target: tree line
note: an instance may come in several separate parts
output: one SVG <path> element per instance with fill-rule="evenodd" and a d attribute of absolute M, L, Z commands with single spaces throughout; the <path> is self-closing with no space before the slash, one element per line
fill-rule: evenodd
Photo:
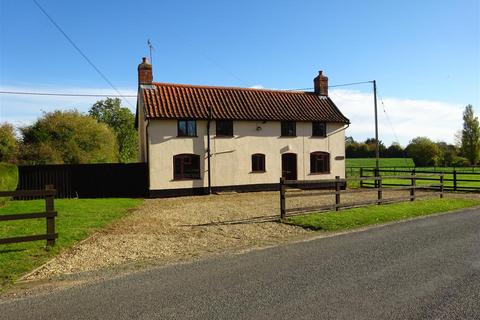
<path fill-rule="evenodd" d="M 85 115 L 75 110 L 46 112 L 31 125 L 17 128 L 20 135 L 16 135 L 14 126 L 8 123 L 0 124 L 0 162 L 7 162 L 19 164 L 70 164 L 93 163 L 134 162 L 138 159 L 138 142 L 134 114 L 127 108 L 122 106 L 119 98 L 109 98 L 95 102 Z"/>
<path fill-rule="evenodd" d="M 480 130 L 478 118 L 475 116 L 472 105 L 467 105 L 463 113 L 463 130 L 457 134 L 455 145 L 441 141 L 435 142 L 427 137 L 417 137 L 411 140 L 405 148 L 396 142 L 392 143 L 389 147 L 386 147 L 383 142 L 379 141 L 379 149 L 380 157 L 387 158 L 401 158 L 406 157 L 413 158 L 416 166 L 459 166 L 478 165 L 480 156 Z M 376 146 L 374 137 L 361 142 L 356 141 L 350 136 L 345 139 L 346 147 L 346 158 L 374 158 Z"/>

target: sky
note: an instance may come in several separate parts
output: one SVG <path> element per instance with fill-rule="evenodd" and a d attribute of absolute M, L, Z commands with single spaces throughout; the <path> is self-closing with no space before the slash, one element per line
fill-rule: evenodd
<path fill-rule="evenodd" d="M 142 57 L 149 55 L 147 40 L 153 42 L 153 65 L 154 81 L 193 84 L 287 89 L 310 88 L 319 70 L 324 70 L 331 85 L 376 80 L 379 100 L 379 138 L 388 145 L 395 140 L 405 146 L 415 136 L 427 136 L 436 141 L 454 142 L 455 133 L 462 127 L 462 112 L 467 104 L 473 104 L 475 112 L 480 113 L 480 0 L 351 1 L 284 1 L 89 1 L 36 0 L 109 81 L 104 80 L 75 49 L 31 0 L 0 0 L 0 91 L 55 92 L 90 94 L 110 94 L 135 95 L 137 87 L 137 67 Z M 29 96 L 0 94 L 0 122 L 10 122 L 17 126 L 29 125 L 44 112 L 60 109 L 77 109 L 85 113 L 99 97 L 73 97 Z M 374 136 L 372 84 L 330 88 L 330 96 L 352 123 L 345 133 L 359 140 Z M 123 104 L 134 111 L 136 97 L 124 99 Z"/>

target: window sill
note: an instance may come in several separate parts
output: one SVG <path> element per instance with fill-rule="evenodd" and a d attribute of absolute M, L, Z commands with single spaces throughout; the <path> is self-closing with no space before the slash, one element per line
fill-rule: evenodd
<path fill-rule="evenodd" d="M 326 136 L 316 135 L 312 135 L 311 138 L 325 138 L 328 136 L 324 135 Z"/>
<path fill-rule="evenodd" d="M 199 180 L 203 180 L 200 178 L 174 178 L 170 181 L 186 181 Z"/>
<path fill-rule="evenodd" d="M 312 172 L 307 175 L 324 175 L 331 174 L 331 172 Z"/>
<path fill-rule="evenodd" d="M 292 136 L 279 136 L 279 138 L 295 138 L 298 136 L 296 135 Z"/>
<path fill-rule="evenodd" d="M 232 135 L 216 135 L 215 138 L 220 138 L 225 139 L 226 137 L 226 139 L 230 138 L 230 139 L 235 137 Z"/>
<path fill-rule="evenodd" d="M 266 171 L 252 171 L 249 173 L 253 174 L 266 173 Z"/>

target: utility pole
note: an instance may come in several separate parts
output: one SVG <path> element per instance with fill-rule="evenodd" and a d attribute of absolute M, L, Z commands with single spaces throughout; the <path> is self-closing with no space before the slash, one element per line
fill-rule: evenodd
<path fill-rule="evenodd" d="M 376 154 L 376 172 L 378 175 L 379 165 L 379 149 L 378 130 L 378 125 L 377 106 L 377 101 L 376 84 L 376 80 L 373 80 L 374 100 L 375 123 L 375 130 Z"/>

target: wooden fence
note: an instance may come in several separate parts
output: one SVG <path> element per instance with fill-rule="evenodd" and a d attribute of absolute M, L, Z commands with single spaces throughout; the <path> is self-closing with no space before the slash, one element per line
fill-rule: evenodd
<path fill-rule="evenodd" d="M 44 190 L 28 190 L 6 191 L 0 192 L 0 197 L 43 197 L 45 200 L 45 212 L 14 214 L 0 215 L 0 221 L 9 221 L 31 219 L 46 218 L 46 234 L 36 235 L 21 236 L 6 238 L 0 238 L 0 244 L 6 244 L 24 242 L 42 240 L 46 240 L 48 246 L 53 246 L 55 243 L 55 239 L 58 238 L 58 233 L 55 233 L 55 217 L 58 215 L 54 208 L 54 200 L 56 192 L 52 185 L 47 185 Z"/>
<path fill-rule="evenodd" d="M 444 189 L 447 191 L 480 192 L 480 172 L 471 171 L 470 167 L 461 169 L 455 168 L 451 170 L 447 168 L 436 168 L 437 171 L 427 170 L 420 168 L 414 168 L 409 170 L 394 168 L 392 169 L 380 168 L 377 173 L 375 168 L 360 168 L 360 177 L 376 176 L 386 174 L 393 176 L 391 180 L 397 179 L 396 175 L 413 174 L 423 174 L 440 173 L 444 174 Z M 393 181 L 384 181 L 384 186 L 389 186 L 393 187 L 398 186 L 402 186 L 403 184 Z M 361 182 L 360 187 L 371 187 L 375 185 L 370 182 Z M 436 180 L 426 178 L 424 180 Z"/>
<path fill-rule="evenodd" d="M 57 198 L 95 198 L 118 197 L 146 197 L 148 194 L 148 169 L 146 163 L 132 163 L 128 164 L 118 163 L 106 163 L 108 164 L 44 165 L 39 165 L 19 166 L 19 177 L 18 190 L 41 189 L 45 185 L 53 185 L 57 191 Z M 16 199 L 32 199 L 34 198 L 16 197 Z"/>
<path fill-rule="evenodd" d="M 457 167 L 453 166 L 451 167 L 437 166 L 423 167 L 419 167 L 404 165 L 398 165 L 396 166 L 381 166 L 381 170 L 386 170 L 389 172 L 410 172 L 415 169 L 415 170 L 427 172 L 432 173 L 451 173 L 455 172 L 465 174 L 470 173 L 480 173 L 480 166 L 476 165 L 475 166 L 461 167 Z M 358 176 L 361 170 L 374 172 L 375 166 L 347 166 L 345 172 L 346 170 L 347 177 L 354 177 Z"/>
<path fill-rule="evenodd" d="M 333 210 L 337 211 L 343 208 L 358 207 L 367 205 L 399 202 L 408 200 L 413 201 L 417 198 L 427 196 L 431 196 L 432 193 L 419 195 L 415 191 L 421 189 L 439 191 L 440 198 L 443 198 L 444 188 L 444 175 L 441 173 L 430 173 L 428 174 L 414 174 L 406 176 L 382 176 L 360 177 L 341 179 L 338 175 L 335 179 L 323 180 L 286 180 L 280 177 L 280 218 L 283 219 L 290 215 L 300 214 L 310 212 L 329 211 Z M 287 198 L 328 196 L 329 195 L 334 196 L 335 203 L 332 205 L 314 206 L 310 206 L 287 208 Z M 376 191 L 376 199 L 371 200 L 343 203 L 341 201 L 341 195 L 345 194 L 367 192 L 371 192 Z M 374 188 L 341 189 L 348 181 L 374 181 Z M 299 186 L 305 186 L 322 183 L 334 184 L 334 190 L 323 190 L 308 192 L 298 189 Z M 404 179 L 410 181 L 409 185 L 404 185 L 396 187 L 390 187 L 386 188 L 383 184 L 384 179 Z M 383 191 L 387 190 L 391 191 L 398 190 L 405 190 L 409 191 L 409 195 L 395 198 L 383 198 Z M 436 175 L 438 183 L 417 185 L 417 180 L 430 179 Z"/>

